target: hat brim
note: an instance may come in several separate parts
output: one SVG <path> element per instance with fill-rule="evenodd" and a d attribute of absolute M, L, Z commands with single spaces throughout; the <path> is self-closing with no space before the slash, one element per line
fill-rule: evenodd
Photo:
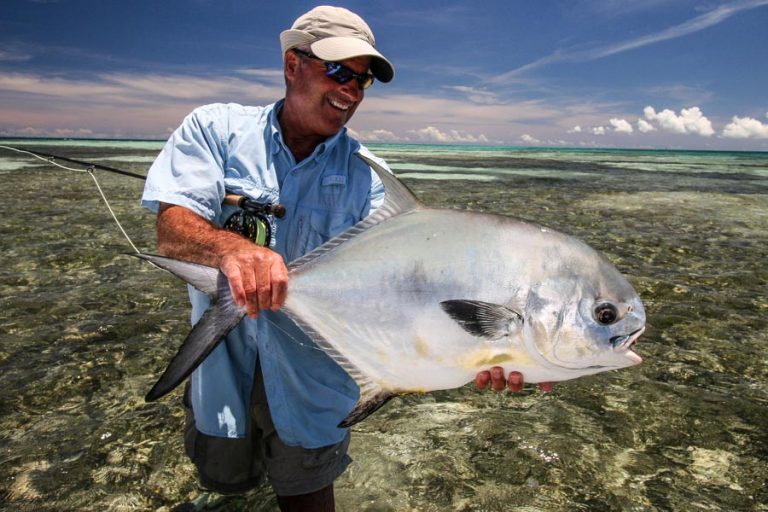
<path fill-rule="evenodd" d="M 313 42 L 312 36 L 298 30 L 288 30 L 281 33 L 281 41 L 283 48 L 283 52 L 306 44 L 310 46 L 312 53 L 323 60 L 332 61 L 340 61 L 356 57 L 365 56 L 371 56 L 371 71 L 376 79 L 383 83 L 390 82 L 394 76 L 394 67 L 385 57 L 366 41 L 352 37 L 327 37 Z"/>

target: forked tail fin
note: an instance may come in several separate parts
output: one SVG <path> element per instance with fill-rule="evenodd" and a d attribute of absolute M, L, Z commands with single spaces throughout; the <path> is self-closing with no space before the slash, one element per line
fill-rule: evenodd
<path fill-rule="evenodd" d="M 145 254 L 132 254 L 132 255 L 151 262 L 159 267 L 172 273 L 209 296 L 211 304 L 193 328 L 164 372 L 145 397 L 145 401 L 154 401 L 169 393 L 189 376 L 224 338 L 229 331 L 236 326 L 245 315 L 245 310 L 234 302 L 227 279 L 218 269 L 193 263 L 160 256 Z"/>

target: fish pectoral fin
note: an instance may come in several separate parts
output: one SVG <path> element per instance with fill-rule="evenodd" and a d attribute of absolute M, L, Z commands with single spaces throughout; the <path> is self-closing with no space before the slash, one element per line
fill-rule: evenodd
<path fill-rule="evenodd" d="M 338 425 L 339 428 L 348 428 L 364 419 L 379 409 L 398 394 L 379 388 L 378 392 L 368 395 L 361 395 L 360 399 L 350 413 Z"/>
<path fill-rule="evenodd" d="M 440 303 L 442 309 L 466 331 L 475 336 L 493 340 L 511 335 L 522 327 L 523 319 L 519 313 L 505 306 L 486 302 L 471 300 L 447 300 Z"/>

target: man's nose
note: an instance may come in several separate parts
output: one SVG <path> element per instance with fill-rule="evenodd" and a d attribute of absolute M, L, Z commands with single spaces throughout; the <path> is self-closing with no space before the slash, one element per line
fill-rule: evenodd
<path fill-rule="evenodd" d="M 356 101 L 361 100 L 364 96 L 364 89 L 361 88 L 357 80 L 353 78 L 341 85 L 342 90 L 348 94 L 350 98 Z"/>

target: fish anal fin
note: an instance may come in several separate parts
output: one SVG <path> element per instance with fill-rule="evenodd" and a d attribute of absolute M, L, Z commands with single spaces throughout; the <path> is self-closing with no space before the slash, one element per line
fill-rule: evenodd
<path fill-rule="evenodd" d="M 339 423 L 338 428 L 348 428 L 361 421 L 379 409 L 398 394 L 379 388 L 378 391 L 369 395 L 361 395 L 361 398 L 346 418 Z"/>
<path fill-rule="evenodd" d="M 467 332 L 475 336 L 491 340 L 497 339 L 511 335 L 520 329 L 523 323 L 523 318 L 519 313 L 503 305 L 473 300 L 447 300 L 440 303 L 443 310 Z"/>
<path fill-rule="evenodd" d="M 409 391 L 394 391 L 383 386 L 372 379 L 364 369 L 356 365 L 310 325 L 288 307 L 284 307 L 281 311 L 294 321 L 314 343 L 321 350 L 333 360 L 354 380 L 360 391 L 360 396 L 354 408 L 338 425 L 339 428 L 347 428 L 361 421 L 380 408 L 393 397 Z"/>

